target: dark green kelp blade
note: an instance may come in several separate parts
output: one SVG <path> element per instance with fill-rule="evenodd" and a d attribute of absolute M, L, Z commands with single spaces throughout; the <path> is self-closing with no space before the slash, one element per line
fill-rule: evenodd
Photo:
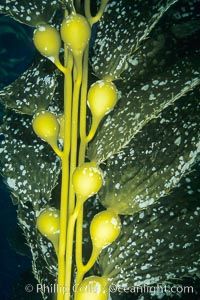
<path fill-rule="evenodd" d="M 173 33 L 175 37 L 180 39 L 185 38 L 194 33 L 200 30 L 200 19 L 199 0 L 182 0 L 178 2 L 168 11 L 167 16 L 167 20 L 166 20 L 169 25 L 168 27 Z"/>
<path fill-rule="evenodd" d="M 124 82 L 117 84 L 119 91 L 119 101 L 117 106 L 105 120 L 93 141 L 89 145 L 88 155 L 91 160 L 93 159 L 99 162 L 103 162 L 113 154 L 120 152 L 141 129 L 151 120 L 157 117 L 160 112 L 183 96 L 189 91 L 193 89 L 200 84 L 200 69 L 199 50 L 195 49 L 192 53 L 188 53 L 173 64 L 166 67 L 164 72 L 152 75 L 152 77 L 144 80 L 132 83 L 132 81 L 126 82 L 126 91 Z M 120 90 L 120 86 L 122 87 L 122 91 Z"/>
<path fill-rule="evenodd" d="M 132 89 L 137 84 L 138 80 L 144 81 L 144 77 L 147 78 L 162 70 L 164 65 L 167 65 L 166 61 L 169 55 L 171 59 L 173 49 L 171 49 L 172 47 L 166 49 L 167 44 L 172 46 L 171 40 L 172 40 L 171 36 L 165 34 L 161 26 L 157 26 L 151 33 L 150 37 L 144 41 L 140 47 L 131 55 L 129 57 L 126 62 L 126 68 L 122 74 L 121 74 L 119 83 L 120 85 L 120 91 L 125 94 L 131 82 Z"/>
<path fill-rule="evenodd" d="M 140 133 L 138 133 L 125 149 L 118 154 L 110 158 L 107 162 L 107 166 L 105 172 L 105 179 L 103 187 L 100 191 L 100 202 L 106 207 L 113 207 L 121 214 L 132 214 L 145 208 L 157 201 L 161 197 L 167 195 L 172 189 L 178 185 L 180 180 L 195 162 L 200 151 L 200 111 L 199 88 L 195 88 L 197 89 L 178 101 L 174 105 L 169 107 L 156 119 L 147 124 Z"/>
<path fill-rule="evenodd" d="M 32 117 L 9 112 L 5 118 L 0 130 L 3 135 L 0 152 L 1 164 L 1 172 L 8 187 L 12 195 L 13 201 L 18 205 L 18 209 L 17 213 L 19 224 L 25 236 L 27 243 L 31 250 L 33 262 L 33 270 L 35 277 L 39 283 L 47 285 L 54 282 L 57 272 L 57 261 L 55 251 L 51 242 L 42 236 L 37 230 L 36 223 L 37 218 L 42 210 L 48 206 L 52 206 L 52 192 L 58 182 L 58 178 L 60 171 L 60 160 L 53 152 L 48 144 L 37 138 L 32 128 Z M 48 298 L 48 292 L 45 296 L 45 291 L 42 291 L 44 300 Z M 57 199 L 53 203 L 56 204 Z"/>
<path fill-rule="evenodd" d="M 41 23 L 47 23 L 51 20 L 55 13 L 55 12 L 59 5 L 59 1 L 55 0 L 54 1 L 50 0 L 36 0 L 32 1 L 20 0 L 0 0 L 0 13 L 6 14 L 9 15 L 13 18 L 20 22 L 34 27 Z"/>
<path fill-rule="evenodd" d="M 192 30 L 187 36 L 183 35 L 182 38 L 175 38 L 172 27 L 178 25 L 182 22 L 186 24 L 192 20 L 197 20 L 199 15 L 198 4 L 194 1 L 180 1 L 171 7 L 167 12 L 164 17 L 151 32 L 150 34 L 133 53 L 128 56 L 125 70 L 121 75 L 121 80 L 116 82 L 119 92 L 119 100 L 118 104 L 114 110 L 105 120 L 102 126 L 94 140 L 90 145 L 88 155 L 90 159 L 95 159 L 99 161 L 105 160 L 111 155 L 118 152 L 122 148 L 129 142 L 132 134 L 135 135 L 147 122 L 168 105 L 186 93 L 190 89 L 194 88 L 196 84 L 199 84 L 199 47 L 198 43 L 199 37 L 197 32 Z M 106 58 L 100 62 L 103 69 L 106 65 Z"/>
<path fill-rule="evenodd" d="M 132 82 L 132 87 L 135 87 L 135 81 L 140 80 L 144 81 L 144 78 L 152 77 L 157 73 L 167 69 L 169 65 L 173 66 L 176 61 L 180 59 L 185 59 L 185 54 L 187 57 L 189 53 L 192 53 L 195 48 L 199 50 L 200 14 L 196 5 L 195 4 L 196 0 L 192 1 L 179 1 L 171 8 L 167 12 L 163 20 L 157 24 L 157 25 L 151 32 L 147 39 L 145 39 L 138 49 L 130 55 L 127 61 L 125 70 L 121 75 L 124 84 L 124 88 L 123 92 L 126 91 L 127 86 Z"/>
<path fill-rule="evenodd" d="M 32 119 L 31 117 L 10 112 L 4 119 L 4 122 L 0 129 L 3 139 L 0 150 L 1 168 L 1 172 L 9 189 L 20 201 L 25 202 L 29 201 L 33 202 L 33 206 L 39 210 L 40 210 L 41 206 L 48 202 L 51 196 L 51 192 L 57 182 L 59 171 L 60 173 L 60 160 L 53 152 L 49 145 L 37 137 L 33 131 L 32 126 Z"/>
<path fill-rule="evenodd" d="M 119 0 L 115 1 L 110 1 L 107 6 L 103 16 L 98 25 L 97 35 L 94 46 L 94 54 L 92 57 L 92 64 L 95 74 L 99 77 L 110 76 L 113 78 L 119 78 L 121 74 L 126 67 L 126 62 L 132 52 L 136 51 L 140 46 L 141 42 L 146 39 L 154 27 L 165 13 L 177 0 L 164 1 L 166 0 L 158 1 L 152 1 L 146 0 L 134 1 Z"/>
<path fill-rule="evenodd" d="M 0 101 L 3 105 L 16 111 L 25 114 L 32 115 L 39 110 L 46 109 L 52 100 L 57 83 L 55 74 L 49 62 L 45 59 L 41 59 L 38 63 L 34 64 L 22 74 L 19 78 L 9 85 L 4 88 L 0 92 Z"/>
<path fill-rule="evenodd" d="M 162 199 L 154 205 L 143 211 L 139 212 L 132 216 L 122 216 L 122 231 L 120 236 L 117 241 L 103 251 L 100 257 L 99 263 L 102 274 L 111 278 L 113 283 L 120 287 L 129 287 L 160 284 L 163 285 L 186 276 L 195 276 L 200 277 L 200 255 L 199 251 L 200 239 L 200 207 L 199 203 L 200 195 L 199 185 L 200 179 L 200 169 L 197 164 L 193 169 L 192 172 L 182 179 L 181 184 L 173 193 L 167 197 Z"/>
<path fill-rule="evenodd" d="M 46 239 L 39 234 L 36 225 L 36 219 L 38 214 L 35 210 L 31 201 L 25 203 L 21 202 L 19 203 L 18 208 L 17 214 L 19 225 L 22 229 L 26 239 L 27 243 L 30 248 L 32 255 L 32 268 L 34 275 L 38 282 L 42 286 L 50 286 L 54 284 L 56 279 L 57 273 L 57 261 L 55 252 L 51 243 Z M 49 299 L 49 295 L 53 293 L 48 292 L 45 288 L 41 288 L 39 292 L 41 292 L 44 299 Z M 38 287 L 34 286 L 34 290 Z"/>

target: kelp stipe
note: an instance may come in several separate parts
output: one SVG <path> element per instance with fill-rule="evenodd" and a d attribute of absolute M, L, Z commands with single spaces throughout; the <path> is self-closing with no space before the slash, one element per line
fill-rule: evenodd
<path fill-rule="evenodd" d="M 200 113 L 199 90 L 199 50 L 197 40 L 200 27 L 196 1 L 143 1 L 107 0 L 97 1 L 95 10 L 91 12 L 91 4 L 89 0 L 36 1 L 22 4 L 17 1 L 0 2 L 0 11 L 27 25 L 34 27 L 33 42 L 38 52 L 33 65 L 19 78 L 0 92 L 2 102 L 5 107 L 5 115 L 1 130 L 4 137 L 1 148 L 1 171 L 13 197 L 18 206 L 18 219 L 32 253 L 34 274 L 39 283 L 45 286 L 56 285 L 56 300 L 83 299 L 107 300 L 114 285 L 119 293 L 138 286 L 171 285 L 184 284 L 184 278 L 199 278 L 199 206 L 198 202 L 199 184 L 199 173 L 198 156 L 200 151 L 199 126 Z M 42 293 L 44 299 L 52 298 L 44 289 Z M 90 47 L 89 41 L 97 30 L 94 42 Z"/>

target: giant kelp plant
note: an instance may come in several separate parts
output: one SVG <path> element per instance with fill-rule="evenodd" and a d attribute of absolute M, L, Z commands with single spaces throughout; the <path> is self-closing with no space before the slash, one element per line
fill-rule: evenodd
<path fill-rule="evenodd" d="M 111 296 L 121 300 L 120 293 L 129 290 L 132 294 L 135 287 L 184 285 L 186 278 L 194 283 L 200 276 L 199 191 L 199 170 L 198 157 L 200 150 L 200 95 L 199 91 L 200 77 L 200 64 L 198 42 L 200 27 L 200 0 L 103 0 L 99 1 L 81 0 L 36 0 L 30 1 L 0 0 L 0 12 L 7 15 L 24 24 L 34 27 L 33 42 L 37 50 L 32 66 L 15 81 L 0 91 L 1 102 L 4 106 L 4 119 L 0 129 L 3 136 L 1 151 L 1 172 L 17 206 L 18 220 L 32 253 L 32 262 L 34 276 L 42 286 L 41 291 L 44 299 L 106 300 Z M 175 297 L 176 293 L 169 291 L 168 297 Z M 141 288 L 140 299 L 145 297 Z M 112 296 L 113 286 L 116 293 Z M 49 286 L 54 287 L 49 293 Z"/>

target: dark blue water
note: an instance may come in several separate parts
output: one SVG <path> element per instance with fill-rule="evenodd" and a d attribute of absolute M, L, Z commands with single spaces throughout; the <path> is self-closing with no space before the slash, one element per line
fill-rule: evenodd
<path fill-rule="evenodd" d="M 30 66 L 34 52 L 34 47 L 32 41 L 32 35 L 33 29 L 20 23 L 15 21 L 7 16 L 0 15 L 0 88 L 12 82 Z"/>
<path fill-rule="evenodd" d="M 3 179 L 0 177 L 0 256 L 0 299 L 5 300 L 14 300 L 14 294 L 17 294 L 17 288 L 25 273 L 32 274 L 30 273 L 31 267 L 31 261 L 30 254 L 26 248 L 22 245 L 23 237 L 17 224 L 16 210 L 16 206 L 13 205 L 7 189 L 3 183 Z M 17 78 L 30 66 L 34 53 L 34 48 L 32 42 L 32 33 L 33 29 L 18 23 L 8 17 L 0 15 L 0 88 L 6 86 Z M 0 107 L 0 114 L 2 117 L 2 107 Z M 18 299 L 22 299 L 19 296 Z"/>
<path fill-rule="evenodd" d="M 14 249 L 10 246 L 9 241 L 12 237 L 12 233 L 16 233 L 19 230 L 17 224 L 16 211 L 16 207 L 13 205 L 8 192 L 3 184 L 1 178 L 0 187 L 0 226 L 1 230 L 0 239 L 0 263 L 1 267 L 0 272 L 0 299 L 5 299 L 3 300 L 11 299 L 11 292 L 13 287 L 20 279 L 23 272 L 31 268 L 31 261 L 29 257 L 22 255 L 16 253 Z"/>

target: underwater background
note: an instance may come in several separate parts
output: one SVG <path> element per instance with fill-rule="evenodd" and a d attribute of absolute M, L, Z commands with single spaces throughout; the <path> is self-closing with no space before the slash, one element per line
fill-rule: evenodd
<path fill-rule="evenodd" d="M 4 300 L 25 299 L 33 299 L 40 300 L 41 298 L 40 294 L 31 293 L 30 295 L 24 292 L 24 288 L 26 284 L 34 282 L 31 267 L 31 254 L 29 248 L 25 244 L 25 240 L 19 227 L 17 224 L 16 209 L 12 202 L 9 192 L 3 182 L 2 176 L 0 178 L 0 226 L 1 230 L 0 241 L 0 263 L 1 267 L 0 276 L 0 299 Z M 32 33 L 33 29 L 18 22 L 4 15 L 0 15 L 0 89 L 12 82 L 17 78 L 30 66 L 35 50 L 32 41 Z M 2 107 L 0 107 L 0 116 L 2 119 Z"/>

